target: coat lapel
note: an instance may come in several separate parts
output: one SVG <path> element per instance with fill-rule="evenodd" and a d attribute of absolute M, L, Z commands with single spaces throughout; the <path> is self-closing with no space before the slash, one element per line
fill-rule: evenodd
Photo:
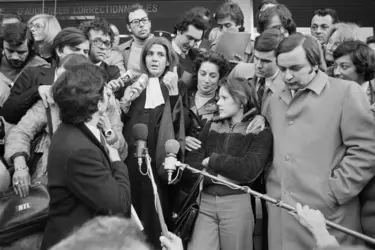
<path fill-rule="evenodd" d="M 283 86 L 285 87 L 281 90 L 280 95 L 281 99 L 288 105 L 289 105 L 292 99 L 292 96 L 290 91 L 288 87 L 287 86 Z"/>
<path fill-rule="evenodd" d="M 92 142 L 102 151 L 111 166 L 111 161 L 107 152 L 106 148 L 101 143 L 95 136 L 87 127 L 86 125 L 82 124 L 81 123 L 78 127 L 90 140 Z"/>

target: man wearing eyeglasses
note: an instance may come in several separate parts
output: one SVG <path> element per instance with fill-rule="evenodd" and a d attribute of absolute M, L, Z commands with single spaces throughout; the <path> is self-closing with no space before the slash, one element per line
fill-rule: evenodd
<path fill-rule="evenodd" d="M 86 34 L 90 41 L 90 47 L 89 58 L 91 62 L 99 66 L 104 69 L 107 74 L 107 82 L 117 79 L 121 76 L 120 71 L 118 67 L 114 65 L 109 65 L 104 61 L 107 57 L 112 47 L 112 44 L 114 40 L 114 34 L 110 27 L 109 23 L 105 19 L 98 18 L 85 22 L 82 23 L 79 28 Z M 119 97 L 116 92 L 115 95 L 118 99 Z"/>
<path fill-rule="evenodd" d="M 130 40 L 118 46 L 123 55 L 124 64 L 127 70 L 131 70 L 137 75 L 141 73 L 140 64 L 141 56 L 141 52 L 146 41 L 154 35 L 151 32 L 151 22 L 146 11 L 143 6 L 137 3 L 138 4 L 131 5 L 127 10 L 126 22 L 128 31 L 132 34 L 133 38 Z"/>

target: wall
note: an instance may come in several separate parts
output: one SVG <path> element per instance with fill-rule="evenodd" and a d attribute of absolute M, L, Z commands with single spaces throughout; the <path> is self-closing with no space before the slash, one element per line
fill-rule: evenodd
<path fill-rule="evenodd" d="M 77 25 L 81 20 L 91 18 L 97 15 L 105 17 L 119 27 L 121 33 L 126 33 L 126 29 L 124 16 L 127 6 L 135 2 L 139 2 L 145 6 L 148 10 L 152 19 L 153 30 L 164 29 L 162 30 L 173 31 L 173 25 L 178 17 L 185 11 L 191 7 L 199 5 L 204 6 L 210 9 L 213 13 L 223 0 L 187 0 L 183 1 L 177 0 L 164 0 L 160 1 L 152 0 L 133 0 L 129 1 L 113 0 L 100 1 L 98 0 L 81 0 L 77 1 L 65 0 L 58 0 L 56 10 L 58 18 L 63 26 Z M 375 9 L 375 0 L 370 0 L 279 0 L 280 3 L 286 4 L 292 12 L 296 22 L 299 27 L 309 27 L 314 10 L 323 7 L 329 7 L 337 10 L 341 20 L 355 22 L 365 27 L 374 27 L 375 23 L 375 15 L 372 13 Z M 20 14 L 26 19 L 37 13 L 42 12 L 42 1 L 15 0 L 11 1 L 7 0 L 0 0 L 0 8 L 7 12 L 12 12 Z M 251 24 L 251 3 L 253 2 L 256 13 L 261 0 L 232 0 L 239 3 L 243 10 L 245 15 L 245 24 L 246 30 L 250 30 Z M 45 8 L 45 13 L 54 14 L 54 1 L 46 1 Z"/>

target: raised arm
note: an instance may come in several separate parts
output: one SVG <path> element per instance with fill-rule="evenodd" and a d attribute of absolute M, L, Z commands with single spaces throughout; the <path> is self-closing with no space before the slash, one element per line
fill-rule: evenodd
<path fill-rule="evenodd" d="M 5 142 L 5 152 L 4 157 L 8 164 L 13 164 L 16 157 L 24 157 L 25 165 L 30 155 L 30 151 L 31 143 L 37 134 L 43 130 L 47 126 L 47 121 L 46 112 L 42 100 L 33 105 L 22 118 L 18 124 L 11 129 L 6 137 Z"/>

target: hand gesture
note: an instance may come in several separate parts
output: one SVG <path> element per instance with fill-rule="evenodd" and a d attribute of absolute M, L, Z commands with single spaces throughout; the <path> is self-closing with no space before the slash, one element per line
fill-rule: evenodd
<path fill-rule="evenodd" d="M 260 115 L 256 115 L 252 121 L 249 124 L 246 130 L 246 134 L 253 133 L 253 134 L 257 134 L 262 131 L 264 130 L 265 126 L 265 117 L 264 117 Z"/>
<path fill-rule="evenodd" d="M 164 236 L 161 236 L 160 239 L 161 245 L 163 250 L 183 250 L 183 246 L 182 241 L 179 237 L 170 232 L 168 234 L 168 238 Z"/>
<path fill-rule="evenodd" d="M 201 141 L 195 138 L 190 136 L 186 136 L 185 141 L 186 145 L 185 146 L 187 147 L 185 147 L 187 151 L 197 150 L 197 149 L 201 148 Z"/>
<path fill-rule="evenodd" d="M 38 87 L 38 91 L 41 98 L 45 107 L 48 108 L 50 104 L 54 104 L 54 102 L 51 91 L 51 86 L 47 85 L 42 85 Z"/>
<path fill-rule="evenodd" d="M 121 161 L 118 151 L 118 150 L 110 146 L 106 143 L 106 146 L 108 150 L 110 161 L 111 159 L 111 162 Z"/>
<path fill-rule="evenodd" d="M 303 206 L 299 203 L 297 203 L 296 206 L 296 211 L 297 213 L 296 218 L 299 220 L 300 224 L 310 231 L 313 234 L 320 232 L 323 232 L 327 230 L 326 227 L 325 219 L 323 215 L 320 211 L 312 209 L 310 209 L 308 205 Z"/>
<path fill-rule="evenodd" d="M 136 86 L 130 85 L 132 86 L 128 86 L 125 90 L 124 95 L 121 101 L 124 102 L 131 102 L 138 98 L 142 92 L 143 90 L 144 89 L 140 86 Z"/>
<path fill-rule="evenodd" d="M 116 92 L 118 90 L 122 87 L 124 87 L 125 83 L 122 81 L 121 76 L 120 78 L 112 80 L 107 84 L 108 88 L 109 88 L 113 91 L 111 92 Z"/>
<path fill-rule="evenodd" d="M 169 91 L 169 95 L 171 96 L 175 96 L 178 95 L 178 79 L 177 66 L 175 66 L 173 70 L 173 72 L 168 72 L 164 75 L 163 80 L 164 84 L 165 84 Z"/>

